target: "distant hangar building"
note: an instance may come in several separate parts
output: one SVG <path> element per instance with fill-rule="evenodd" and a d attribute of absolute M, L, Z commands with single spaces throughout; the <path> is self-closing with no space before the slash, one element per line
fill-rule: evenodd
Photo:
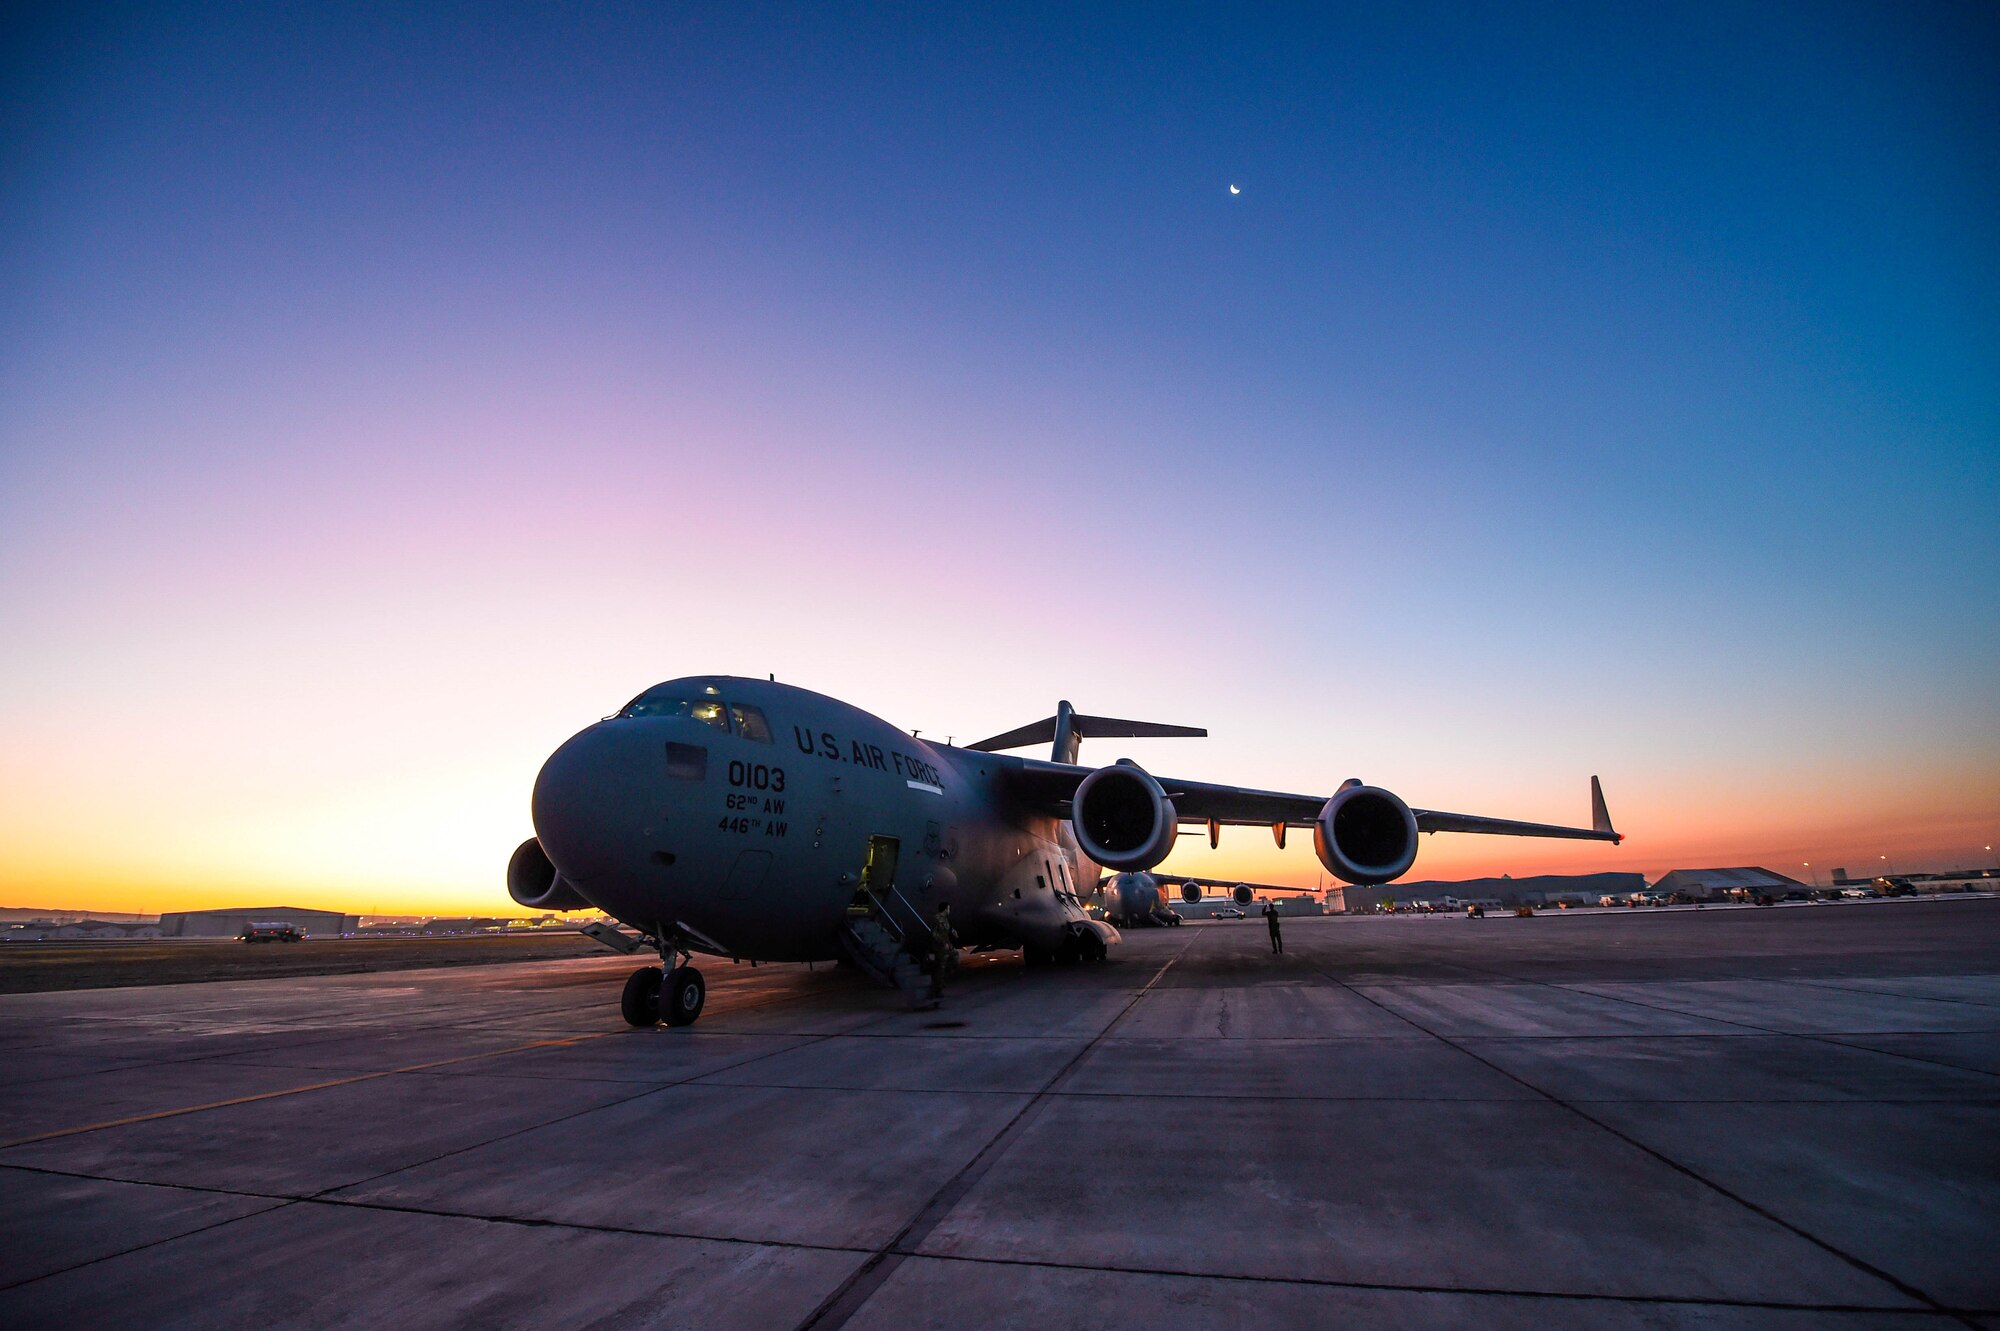
<path fill-rule="evenodd" d="M 1789 893 L 1810 891 L 1807 885 L 1797 880 L 1761 867 L 1736 867 L 1732 868 L 1680 869 L 1668 872 L 1655 882 L 1654 891 L 1679 895 L 1693 900 L 1752 899 L 1766 896 L 1783 899 Z"/>
<path fill-rule="evenodd" d="M 226 938 L 240 936 L 251 923 L 288 923 L 308 936 L 336 936 L 356 929 L 359 917 L 333 912 L 285 906 L 266 906 L 163 913 L 160 922 L 161 936 L 189 938 Z"/>
<path fill-rule="evenodd" d="M 1365 911 L 1392 904 L 1401 909 L 1413 902 L 1496 902 L 1505 908 L 1562 903 L 1595 905 L 1602 895 L 1625 896 L 1645 889 L 1644 875 L 1634 872 L 1605 872 L 1581 875 L 1544 875 L 1453 880 L 1402 881 L 1376 886 L 1349 886 L 1338 892 L 1344 911 Z M 1328 891 L 1330 907 L 1337 891 Z"/>

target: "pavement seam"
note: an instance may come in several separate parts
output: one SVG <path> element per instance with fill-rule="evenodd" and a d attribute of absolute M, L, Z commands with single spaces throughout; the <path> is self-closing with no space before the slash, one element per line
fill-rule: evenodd
<path fill-rule="evenodd" d="M 1890 1313 L 1913 1318 L 1939 1319 L 1984 1314 L 1985 1309 L 1944 1307 L 1922 1308 L 1876 1304 L 1817 1303 L 1713 1297 L 1606 1293 L 1544 1289 L 1381 1282 L 1305 1276 L 1279 1276 L 1244 1273 L 1214 1272 L 1126 1265 L 1093 1265 L 1040 1258 L 1015 1258 L 960 1254 L 912 1253 L 921 1260 L 954 1263 L 1225 1282 L 1495 1298 L 1533 1298 L 1582 1302 L 1751 1308 L 1823 1312 Z"/>
<path fill-rule="evenodd" d="M 821 1244 L 795 1240 L 765 1239 L 664 1229 L 653 1229 L 492 1213 L 481 1213 L 383 1202 L 376 1200 L 320 1196 L 298 1199 L 301 1204 L 435 1217 L 530 1228 L 549 1228 L 682 1241 L 701 1242 L 789 1250 L 864 1255 L 875 1251 L 864 1245 Z"/>
<path fill-rule="evenodd" d="M 538 1041 L 512 1047 L 392 1069 L 372 1071 L 285 1089 L 125 1117 L 98 1123 L 54 1130 L 0 1143 L 0 1151 L 67 1137 L 327 1089 L 540 1048 L 562 1046 L 606 1037 L 619 1032 L 603 1032 L 551 1040 Z"/>
<path fill-rule="evenodd" d="M 1628 1004 L 1649 1011 L 1736 1026 L 1746 1034 L 1815 1041 L 1849 1049 L 1867 1047 L 1848 1044 L 1831 1034 L 1780 1030 L 1733 1018 L 1722 1017 L 1644 1001 L 1622 994 L 1606 993 L 1594 987 L 1618 981 L 1575 981 L 1564 983 L 1514 975 L 1503 971 L 1454 961 L 1443 963 L 1480 975 L 1491 976 L 1521 985 L 1546 987 L 1608 1001 Z M 1868 1051 L 1924 1064 L 2000 1077 L 1998 1073 L 1895 1051 L 1867 1049 Z M 1952 1034 L 1973 1034 L 1978 1032 L 1949 1031 L 1941 1032 L 1918 1031 L 1844 1033 L 1851 1038 L 1859 1035 Z M 1684 1033 L 1678 1036 L 1662 1035 L 1645 1038 L 1725 1038 L 1721 1032 L 1712 1037 L 1697 1033 Z M 1767 981 L 1757 977 L 1744 977 L 1740 982 L 1762 982 L 1795 983 L 1789 980 Z M 1469 1037 L 1461 1038 L 1591 1038 L 1587 1037 Z M 1354 993 L 1361 995 L 1362 986 L 1346 985 Z M 1674 983 L 1669 980 L 1652 983 Z M 1625 1038 L 1613 1036 L 1600 1038 Z"/>
<path fill-rule="evenodd" d="M 185 1058 L 122 1060 L 123 1066 L 83 1072 L 64 1073 L 51 1078 L 33 1078 L 16 1084 L 26 1085 L 52 1080 L 61 1080 L 102 1075 L 109 1072 L 128 1072 L 151 1068 L 179 1066 L 233 1059 L 247 1063 L 255 1057 L 255 1052 L 232 1051 L 193 1055 Z M 295 1050 L 309 1049 L 332 1043 L 350 1042 L 358 1038 L 351 1028 L 319 1039 L 303 1040 L 288 1047 Z M 456 1018 L 451 1021 L 401 1028 L 421 1033 L 461 1028 L 480 1029 L 472 1024 Z M 583 1006 L 547 1009 L 550 1015 L 571 1011 L 581 1012 L 587 1010 Z M 94 1057 L 88 1054 L 66 1055 L 76 1057 Z M 251 1064 L 255 1066 L 287 1066 L 271 1064 Z"/>
<path fill-rule="evenodd" d="M 1805 979 L 1787 976 L 1770 979 L 1764 982 L 1781 983 L 1864 996 L 1958 1004 L 1992 1010 L 2000 1010 L 2000 1002 L 1933 995 L 1901 994 L 1893 991 L 1863 987 L 1863 982 L 1870 977 L 1855 977 L 1847 984 L 1838 983 L 1838 979 Z M 1951 978 L 1944 976 L 1907 976 L 1907 978 Z M 1995 1020 L 2000 1023 L 2000 1015 Z"/>
<path fill-rule="evenodd" d="M 1736 1025 L 1754 1034 L 1813 1041 L 1852 1049 L 1868 1047 L 1848 1044 L 1838 1035 L 1821 1032 L 1785 1031 L 1731 1018 L 1715 1017 L 1642 1001 L 1622 995 L 1604 993 L 1580 985 L 1558 985 L 1541 981 L 1525 981 L 1532 984 L 1543 984 L 1611 1001 L 1627 1003 L 1639 1007 L 1672 1015 L 1689 1016 Z M 1921 1056 L 1893 1051 L 1868 1049 L 1867 1051 L 1923 1064 L 2000 1077 L 2000 1073 L 1991 1073 L 1984 1069 L 1969 1068 Z M 1872 1035 L 1937 1034 L 1943 1035 L 1980 1033 L 1959 1031 L 1891 1031 L 1840 1033 L 1850 1038 Z"/>
<path fill-rule="evenodd" d="M 487 1051 L 389 1069 L 372 1070 L 295 1087 L 147 1113 L 41 1133 L 1 1142 L 0 1151 L 67 1137 L 332 1088 L 406 1074 L 417 1074 L 445 1067 L 553 1047 L 560 1047 L 631 1034 L 627 1029 L 589 1032 L 514 1045 Z M 787 995 L 729 1008 L 727 1012 L 738 1012 L 788 1001 L 805 995 Z M 650 1084 L 649 1089 L 659 1089 L 690 1079 L 680 1079 L 674 1082 Z M 276 1067 L 281 1069 L 287 1065 L 243 1064 L 254 1067 Z M 822 1035 L 807 1037 L 809 1042 L 829 1037 Z"/>
<path fill-rule="evenodd" d="M 669 1082 L 649 1084 L 635 1093 L 502 1133 L 487 1139 L 446 1150 L 425 1159 L 401 1165 L 361 1179 L 343 1183 L 304 1196 L 302 1200 L 314 1201 L 327 1199 L 330 1193 L 359 1187 L 407 1171 L 421 1168 L 469 1151 L 483 1148 L 529 1132 L 537 1131 L 588 1114 L 628 1104 L 670 1090 L 688 1086 L 715 1072 L 726 1071 L 800 1049 L 833 1037 L 827 1035 L 746 1057 L 733 1063 Z"/>
<path fill-rule="evenodd" d="M 1102 1265 L 969 1254 L 932 1254 L 912 1252 L 903 1255 L 937 1262 L 1205 1281 L 1498 1298 L 1536 1298 L 1567 1301 L 1750 1308 L 1826 1312 L 1886 1313 L 1926 1319 L 1964 1315 L 1990 1315 L 1999 1310 L 1979 1308 L 1923 1308 L 1710 1297 L 1583 1292 L 1548 1289 L 1439 1285 L 1205 1271 L 1131 1265 Z M 29 1166 L 0 1166 L 15 1171 L 272 1201 L 271 1206 L 0 1287 L 10 1289 L 216 1228 L 298 1206 L 322 1206 L 514 1226 L 776 1249 L 860 1255 L 877 1251 L 869 1247 L 626 1226 L 464 1211 L 362 1199 L 271 1194 L 184 1184 L 159 1184 Z"/>
<path fill-rule="evenodd" d="M 123 1066 L 28 1079 L 7 1085 L 26 1085 L 47 1081 L 96 1076 L 108 1072 L 127 1072 L 142 1069 L 232 1060 L 255 1066 L 291 1066 L 286 1064 L 256 1063 L 257 1050 L 207 1053 L 180 1058 L 147 1058 L 118 1060 Z M 556 1021 L 569 1015 L 601 1012 L 602 997 L 585 1002 L 560 1002 L 549 1007 L 509 1012 L 509 1020 L 546 1017 Z M 456 1030 L 484 1030 L 489 1028 L 454 1011 L 448 1019 L 398 1028 L 398 1032 L 429 1033 Z M 815 993 L 794 993 L 774 996 L 717 1010 L 717 1016 L 821 996 Z M 316 1039 L 304 1039 L 287 1046 L 290 1051 L 308 1050 L 329 1044 L 351 1042 L 359 1038 L 351 1027 Z M 599 960 L 588 956 L 580 958 L 551 958 L 541 961 L 496 963 L 513 966 L 538 965 L 567 960 Z M 731 984 L 725 981 L 717 984 L 718 996 L 723 996 L 728 990 L 749 987 L 747 983 Z M 125 986 L 138 988 L 159 987 L 177 989 L 185 987 L 179 984 L 162 986 Z M 441 1015 L 450 1010 L 441 1005 L 434 1010 Z M 312 1030 L 324 1028 L 308 1024 L 300 1029 Z M 619 1034 L 614 1032 L 582 1032 L 577 1034 Z M 312 975 L 297 977 L 271 977 L 275 978 L 320 978 Z M 84 1053 L 63 1056 L 95 1057 Z M 36 991 L 40 992 L 94 992 L 98 991 Z M 464 969 L 463 964 L 445 969 Z"/>
<path fill-rule="evenodd" d="M 710 1236 L 598 1226 L 533 1218 L 479 1215 L 397 1205 L 364 1199 L 335 1197 L 330 1194 L 365 1185 L 411 1169 L 416 1169 L 467 1151 L 489 1146 L 527 1132 L 536 1131 L 600 1110 L 627 1104 L 653 1094 L 691 1083 L 695 1078 L 683 1078 L 673 1082 L 650 1085 L 635 1094 L 575 1111 L 475 1142 L 357 1180 L 341 1183 L 312 1193 L 298 1194 L 276 1194 L 174 1183 L 157 1183 L 149 1180 L 127 1179 L 78 1172 L 0 1163 L 0 1169 L 10 1168 L 29 1172 L 138 1186 L 165 1187 L 206 1194 L 269 1199 L 275 1204 L 246 1214 L 137 1246 L 77 1263 L 65 1268 L 0 1287 L 6 1289 L 59 1275 L 133 1252 L 204 1232 L 219 1225 L 270 1213 L 298 1204 L 318 1204 L 418 1214 L 428 1214 L 501 1223 L 511 1223 L 532 1226 L 557 1226 L 569 1228 L 649 1235 L 660 1237 L 706 1239 Z M 723 1071 L 796 1049 L 809 1047 L 816 1039 L 802 1044 L 789 1044 L 782 1049 L 767 1051 L 714 1071 Z M 865 1252 L 865 1248 L 827 1247 L 828 1251 Z M 365 1080 L 396 1073 L 379 1073 L 350 1080 Z M 818 1247 L 822 1245 L 782 1244 L 789 1247 Z M 755 1240 L 731 1240 L 709 1239 L 715 1241 L 760 1242 Z M 575 1043 L 578 1041 L 562 1041 L 555 1044 Z M 610 1032 L 606 1035 L 622 1034 L 625 1032 Z M 886 1014 L 881 1020 L 896 1014 Z M 829 1035 L 818 1039 L 834 1038 Z M 250 1097 L 256 1099 L 271 1097 Z"/>
<path fill-rule="evenodd" d="M 241 1215 L 224 1218 L 211 1223 L 75 1263 L 69 1266 L 0 1285 L 0 1292 L 11 1290 L 41 1281 L 51 1279 L 106 1261 L 124 1257 L 169 1243 L 209 1232 L 240 1221 L 271 1214 L 298 1204 L 296 1199 L 273 1199 L 273 1204 Z M 186 1189 L 191 1191 L 214 1192 L 208 1189 Z M 259 1194 L 222 1194 L 229 1195 L 259 1196 Z"/>
<path fill-rule="evenodd" d="M 1531 1082 L 1444 1035 L 1427 1030 L 1435 1038 L 1546 1099 L 1682 1175 L 1713 1190 L 1721 1196 L 1792 1233 L 1860 1271 L 1875 1278 L 1942 1314 L 1959 1316 L 1952 1308 L 1907 1282 L 1795 1224 L 1702 1174 L 1697 1170 L 1636 1139 L 1624 1131 L 1596 1117 L 1571 1102 Z M 1326 978 L 1370 1002 L 1375 1001 L 1321 969 Z M 1420 1029 L 1426 1029 L 1413 1018 L 1398 1013 Z M 1394 1011 L 1378 1003 L 1386 1011 Z"/>
<path fill-rule="evenodd" d="M 798 1331 L 839 1331 L 875 1294 L 887 1280 L 1027 1130 L 1051 1101 L 1052 1095 L 1203 935 L 1195 932 L 1079 1051 L 1043 1085 L 958 1172 L 941 1185 L 895 1236 L 879 1248 L 840 1284 L 799 1324 Z"/>

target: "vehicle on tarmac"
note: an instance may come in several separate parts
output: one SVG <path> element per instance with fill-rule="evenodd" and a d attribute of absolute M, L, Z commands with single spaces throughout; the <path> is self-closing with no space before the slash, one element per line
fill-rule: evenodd
<path fill-rule="evenodd" d="M 289 922 L 250 922 L 240 937 L 244 943 L 300 942 L 306 935 Z"/>
<path fill-rule="evenodd" d="M 1217 908 L 1211 912 L 1210 918 L 1217 919 L 1240 919 L 1247 918 L 1246 912 L 1241 909 L 1231 906 Z"/>
<path fill-rule="evenodd" d="M 968 746 L 931 743 L 837 699 L 773 681 L 703 675 L 660 683 L 566 741 L 544 763 L 533 787 L 534 836 L 516 848 L 508 867 L 508 893 L 533 911 L 599 910 L 635 930 L 591 934 L 619 950 L 657 950 L 662 965 L 637 970 L 626 984 L 622 1013 L 635 1026 L 692 1024 L 706 1001 L 695 954 L 755 961 L 845 960 L 911 996 L 931 969 L 948 965 L 958 949 L 1019 949 L 1030 964 L 1101 961 L 1122 936 L 1109 922 L 1090 918 L 1087 899 L 1101 871 L 1146 872 L 1167 858 L 1183 824 L 1267 827 L 1282 848 L 1287 828 L 1309 828 L 1322 866 L 1346 884 L 1384 884 L 1414 865 L 1420 832 L 1481 833 L 1619 842 L 1594 776 L 1590 827 L 1532 823 L 1414 808 L 1394 793 L 1350 778 L 1329 794 L 1281 792 L 1155 776 L 1128 759 L 1094 769 L 1076 763 L 1083 739 L 1203 736 L 1206 730 L 1082 714 L 1063 701 L 1054 715 Z M 1046 761 L 1008 753 L 1031 744 L 1051 746 Z"/>

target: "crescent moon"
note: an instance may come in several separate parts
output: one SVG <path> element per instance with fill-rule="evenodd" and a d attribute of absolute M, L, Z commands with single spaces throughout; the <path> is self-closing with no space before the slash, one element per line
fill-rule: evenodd
<path fill-rule="evenodd" d="M 1229 187 L 1229 192 L 1233 195 L 1238 195 L 1241 191 L 1236 185 L 1232 184 Z"/>

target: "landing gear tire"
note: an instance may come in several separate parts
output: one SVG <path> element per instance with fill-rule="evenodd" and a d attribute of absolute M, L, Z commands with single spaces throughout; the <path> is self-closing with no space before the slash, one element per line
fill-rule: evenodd
<path fill-rule="evenodd" d="M 699 971 L 690 965 L 675 968 L 668 977 L 660 998 L 660 1005 L 666 1025 L 675 1027 L 692 1025 L 699 1016 L 705 1003 L 705 983 Z"/>
<path fill-rule="evenodd" d="M 662 969 L 656 966 L 640 968 L 628 978 L 621 997 L 621 1013 L 627 1023 L 636 1028 L 650 1028 L 658 1025 L 661 1013 Z"/>
<path fill-rule="evenodd" d="M 1076 960 L 1081 963 L 1095 963 L 1105 960 L 1108 950 L 1102 938 L 1094 932 L 1078 934 L 1075 942 Z"/>

